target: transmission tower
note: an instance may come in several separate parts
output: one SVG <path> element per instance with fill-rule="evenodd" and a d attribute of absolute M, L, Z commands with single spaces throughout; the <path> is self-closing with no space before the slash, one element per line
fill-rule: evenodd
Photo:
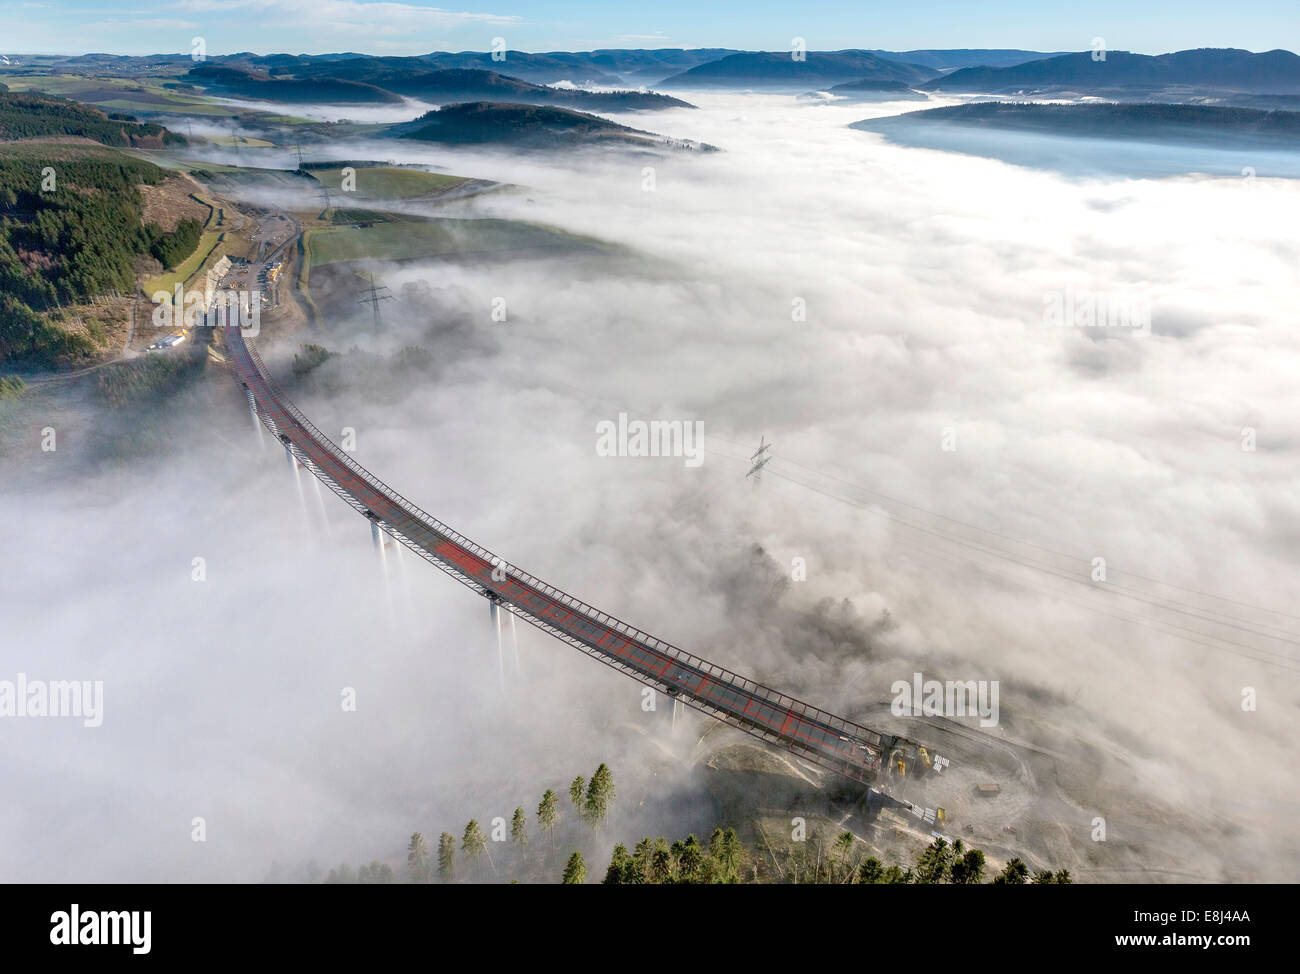
<path fill-rule="evenodd" d="M 765 443 L 765 435 L 760 437 L 760 444 L 758 449 L 751 457 L 751 469 L 746 473 L 746 478 L 753 476 L 755 486 L 761 481 L 761 474 L 763 467 L 773 458 L 767 451 L 771 450 L 772 444 Z"/>
<path fill-rule="evenodd" d="M 373 331 L 377 336 L 381 331 L 382 323 L 380 309 L 380 301 L 393 300 L 392 294 L 381 293 L 389 290 L 386 286 L 375 286 L 372 274 L 368 274 L 369 286 L 364 292 L 364 296 L 357 303 L 371 305 L 373 316 Z"/>

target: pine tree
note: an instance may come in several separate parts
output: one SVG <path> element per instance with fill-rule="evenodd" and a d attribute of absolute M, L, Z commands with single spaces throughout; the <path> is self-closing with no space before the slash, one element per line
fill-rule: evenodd
<path fill-rule="evenodd" d="M 584 797 L 585 779 L 581 776 L 577 776 L 571 783 L 569 789 L 569 796 L 579 819 L 583 819 L 584 807 Z"/>
<path fill-rule="evenodd" d="M 666 840 L 661 838 L 656 840 L 650 859 L 650 882 L 654 884 L 670 884 L 674 879 L 675 865 L 671 850 Z"/>
<path fill-rule="evenodd" d="M 685 841 L 681 843 L 680 850 L 678 854 L 678 874 L 681 882 L 691 884 L 707 881 L 705 875 L 706 871 L 705 866 L 707 860 L 698 840 L 694 834 L 690 834 Z"/>
<path fill-rule="evenodd" d="M 837 838 L 834 847 L 839 861 L 840 873 L 844 882 L 848 882 L 852 875 L 852 868 L 849 861 L 855 838 L 850 831 L 844 830 Z"/>
<path fill-rule="evenodd" d="M 513 814 L 511 832 L 511 840 L 522 849 L 526 847 L 528 842 L 526 816 L 523 807 L 517 807 Z"/>
<path fill-rule="evenodd" d="M 959 860 L 955 858 L 950 869 L 951 882 L 955 884 L 978 884 L 982 882 L 985 865 L 985 856 L 981 850 L 973 849 L 965 852 Z"/>
<path fill-rule="evenodd" d="M 411 883 L 424 883 L 428 881 L 428 874 L 429 866 L 427 850 L 421 833 L 417 832 L 411 835 L 408 846 L 408 874 Z"/>
<path fill-rule="evenodd" d="M 898 865 L 894 864 L 887 867 L 883 872 L 879 882 L 886 884 L 910 884 L 914 878 L 911 869 L 904 870 Z"/>
<path fill-rule="evenodd" d="M 882 882 L 884 869 L 880 861 L 874 857 L 869 857 L 862 862 L 858 872 L 858 882 L 865 884 L 876 884 Z"/>
<path fill-rule="evenodd" d="M 443 882 L 450 882 L 454 880 L 455 869 L 454 862 L 456 845 L 455 838 L 451 833 L 444 832 L 439 836 L 438 855 L 438 869 L 439 875 Z"/>
<path fill-rule="evenodd" d="M 588 783 L 582 810 L 584 819 L 598 830 L 604 821 L 615 796 L 615 789 L 612 774 L 606 764 L 601 763 Z"/>
<path fill-rule="evenodd" d="M 626 848 L 623 844 L 617 844 L 615 848 L 603 883 L 609 885 L 627 884 L 634 868 L 634 863 Z"/>
<path fill-rule="evenodd" d="M 537 810 L 538 825 L 549 833 L 551 840 L 553 854 L 555 849 L 554 840 L 554 830 L 558 818 L 557 797 L 552 789 L 547 789 L 544 794 Z"/>
<path fill-rule="evenodd" d="M 562 879 L 562 884 L 584 884 L 586 880 L 586 870 L 581 852 L 575 851 L 571 856 L 565 868 Z"/>
<path fill-rule="evenodd" d="M 936 884 L 943 883 L 948 875 L 953 857 L 953 850 L 943 838 L 937 838 L 917 858 L 915 881 L 919 884 Z"/>
<path fill-rule="evenodd" d="M 1032 881 L 1033 884 L 1071 884 L 1072 880 L 1068 871 L 1063 869 L 1054 873 L 1050 870 L 1039 871 L 1034 877 Z"/>
<path fill-rule="evenodd" d="M 651 861 L 654 851 L 654 841 L 648 837 L 644 837 L 633 849 L 633 871 L 637 876 L 640 883 L 651 883 Z"/>
<path fill-rule="evenodd" d="M 710 838 L 709 853 L 717 864 L 719 874 L 718 881 L 724 883 L 734 883 L 738 881 L 738 872 L 741 864 L 742 852 L 738 838 L 734 828 L 724 830 L 719 827 L 715 829 Z"/>
<path fill-rule="evenodd" d="M 495 872 L 495 867 L 488 850 L 487 839 L 476 820 L 472 819 L 467 823 L 462 839 L 462 851 L 466 852 L 471 864 L 476 863 L 479 856 L 486 853 L 491 867 Z"/>
<path fill-rule="evenodd" d="M 1001 872 L 994 879 L 992 883 L 1002 885 L 1017 885 L 1026 883 L 1028 869 L 1024 862 L 1017 857 L 1009 861 Z"/>

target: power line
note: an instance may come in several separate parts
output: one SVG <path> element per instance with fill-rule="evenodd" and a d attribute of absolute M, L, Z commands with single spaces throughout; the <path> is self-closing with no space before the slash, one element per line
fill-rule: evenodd
<path fill-rule="evenodd" d="M 1108 582 L 1103 589 L 1059 567 L 1030 559 L 1026 556 L 972 539 L 955 536 L 915 524 L 887 511 L 877 509 L 819 488 L 772 469 L 772 474 L 799 486 L 885 518 L 900 525 L 950 543 L 1003 559 L 1024 568 L 1040 571 L 1115 597 L 1141 602 L 1159 609 L 1263 638 L 1296 645 L 1300 643 L 1289 630 L 1232 616 L 1208 607 L 1198 607 L 1207 615 L 1195 612 L 1185 603 L 1134 592 L 1114 582 Z M 935 512 L 823 472 L 782 456 L 781 461 L 908 508 L 969 529 L 1075 561 L 1081 558 L 1037 543 L 1025 541 Z M 1159 580 L 1133 572 L 1111 569 L 1111 573 L 1147 581 L 1252 610 L 1295 619 L 1300 617 Z M 1159 624 L 1174 627 L 1227 645 L 1288 660 L 1293 658 L 1267 650 L 1234 642 L 1214 634 L 1179 626 L 1167 620 L 1155 619 Z M 715 455 L 739 462 L 749 462 L 753 473 L 775 457 L 764 456 L 765 436 L 759 450 L 747 461 L 742 457 L 731 456 L 714 448 L 705 448 Z M 744 443 L 711 434 L 710 440 L 744 448 Z M 559 383 L 595 401 L 605 401 L 580 388 Z M 1078 603 L 1102 612 L 1106 611 L 1094 603 Z M 643 416 L 645 412 L 620 406 L 627 411 Z M 760 456 L 766 457 L 761 464 L 753 463 Z"/>

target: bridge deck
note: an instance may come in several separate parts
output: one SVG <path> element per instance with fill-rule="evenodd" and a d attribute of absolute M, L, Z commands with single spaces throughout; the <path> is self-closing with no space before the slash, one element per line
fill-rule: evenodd
<path fill-rule="evenodd" d="M 280 439 L 293 456 L 349 504 L 407 547 L 478 593 L 494 599 L 520 617 L 591 656 L 692 707 L 794 753 L 819 766 L 860 782 L 875 782 L 896 738 L 882 735 L 724 669 L 670 645 L 580 601 L 513 566 L 455 532 L 380 482 L 309 422 L 276 387 L 254 345 L 245 341 L 237 325 L 224 327 L 227 348 L 257 417 Z"/>

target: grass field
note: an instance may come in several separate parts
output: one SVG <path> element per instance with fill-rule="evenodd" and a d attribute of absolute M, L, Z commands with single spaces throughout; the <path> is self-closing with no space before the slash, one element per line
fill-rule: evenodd
<path fill-rule="evenodd" d="M 213 232 L 207 232 L 202 234 L 198 247 L 185 261 L 174 270 L 165 272 L 157 277 L 142 280 L 141 287 L 146 295 L 151 295 L 158 291 L 174 292 L 175 283 L 187 284 L 194 277 L 221 241 L 224 234 Z"/>
<path fill-rule="evenodd" d="M 187 287 L 224 256 L 249 257 L 249 244 L 244 238 L 228 232 L 207 232 L 202 235 L 199 245 L 191 256 L 176 269 L 153 278 L 142 280 L 141 288 L 146 295 L 151 295 L 160 290 L 172 293 L 177 282 Z"/>
<path fill-rule="evenodd" d="M 162 87 L 161 82 L 153 79 L 98 77 L 71 75 L 32 75 L 1 78 L 14 91 L 36 90 L 66 97 L 109 111 L 151 113 L 171 111 L 205 115 L 235 115 L 236 110 L 218 104 L 198 93 L 180 92 Z"/>
<path fill-rule="evenodd" d="M 439 219 L 426 222 L 387 223 L 365 228 L 323 228 L 312 231 L 308 244 L 311 267 L 364 259 L 402 260 L 459 255 L 530 254 L 554 250 L 592 249 L 598 246 L 596 242 L 537 225 L 502 220 Z"/>
<path fill-rule="evenodd" d="M 220 103 L 215 99 L 199 92 L 178 91 L 164 86 L 171 78 L 121 78 L 59 74 L 10 76 L 0 73 L 0 81 L 8 85 L 12 91 L 40 91 L 69 98 L 109 112 L 123 112 L 141 115 L 164 113 L 224 118 L 235 116 L 257 116 L 266 114 Z M 311 124 L 308 119 L 277 115 L 266 116 L 266 120 L 290 124 Z"/>
<path fill-rule="evenodd" d="M 231 136 L 209 136 L 208 141 L 217 145 L 261 148 L 274 146 L 274 143 L 259 139 L 233 135 Z"/>
<path fill-rule="evenodd" d="M 428 172 L 420 170 L 379 167 L 363 167 L 355 170 L 355 190 L 348 193 L 359 199 L 382 200 L 401 200 L 412 199 L 439 192 L 467 181 L 464 177 Z M 343 173 L 341 169 L 314 170 L 311 174 L 332 192 L 342 192 Z"/>

